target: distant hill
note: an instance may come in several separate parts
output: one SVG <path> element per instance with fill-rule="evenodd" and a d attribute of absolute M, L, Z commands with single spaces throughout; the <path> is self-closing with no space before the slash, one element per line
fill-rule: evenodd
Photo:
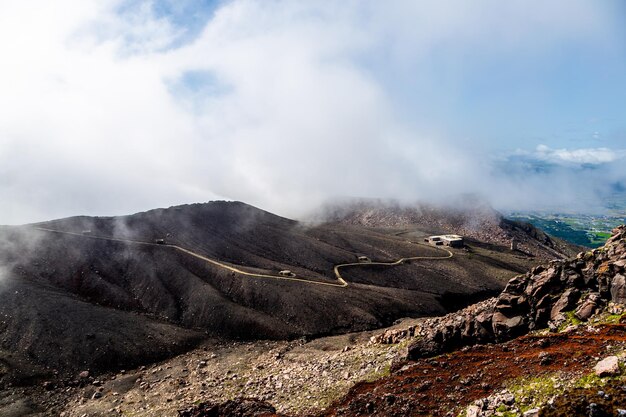
<path fill-rule="evenodd" d="M 573 243 L 549 236 L 540 229 L 527 222 L 512 220 L 506 218 L 483 201 L 474 197 L 464 197 L 452 202 L 446 206 L 438 206 L 422 203 L 409 204 L 386 200 L 363 199 L 328 205 L 321 210 L 317 217 L 333 223 L 380 228 L 411 228 L 430 234 L 457 233 L 479 242 L 488 243 L 502 248 L 510 246 L 512 238 L 517 241 L 519 249 L 530 255 L 546 260 L 571 256 L 583 249 Z"/>
<path fill-rule="evenodd" d="M 460 209 L 444 223 L 428 223 L 430 231 L 453 230 L 471 237 L 466 248 L 453 250 L 453 258 L 413 260 L 392 267 L 378 264 L 345 266 L 340 271 L 346 286 L 335 276 L 335 265 L 356 262 L 361 255 L 375 262 L 393 262 L 405 257 L 448 257 L 448 253 L 421 243 L 428 220 L 437 218 L 433 210 L 415 219 L 399 209 L 398 213 L 378 211 L 380 219 L 353 212 L 313 227 L 237 202 L 216 202 L 159 209 L 122 217 L 74 217 L 35 224 L 0 228 L 0 387 L 8 383 L 24 383 L 55 374 L 69 378 L 86 369 L 96 372 L 147 363 L 185 351 L 205 337 L 250 339 L 312 337 L 380 327 L 406 316 L 440 315 L 501 291 L 506 281 L 535 263 L 535 256 L 556 257 L 563 248 L 534 228 L 493 218 L 472 225 L 463 219 L 463 227 L 451 227 L 464 218 Z M 519 236 L 529 253 L 514 252 L 504 245 L 508 235 Z M 498 229 L 484 226 L 498 223 Z"/>

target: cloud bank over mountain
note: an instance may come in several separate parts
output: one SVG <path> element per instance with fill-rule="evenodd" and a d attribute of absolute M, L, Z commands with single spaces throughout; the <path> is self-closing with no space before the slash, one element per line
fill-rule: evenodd
<path fill-rule="evenodd" d="M 0 52 L 5 63 L 0 73 L 0 224 L 18 223 L 76 214 L 119 214 L 172 204 L 221 198 L 242 200 L 287 216 L 302 216 L 329 197 L 346 196 L 439 200 L 458 193 L 482 193 L 499 208 L 536 208 L 542 205 L 585 205 L 617 184 L 625 184 L 624 154 L 625 124 L 611 110 L 626 90 L 625 72 L 614 62 L 624 62 L 623 30 L 617 17 L 625 11 L 620 2 L 557 1 L 528 7 L 527 2 L 456 2 L 454 7 L 436 2 L 325 2 L 236 0 L 212 3 L 204 2 L 63 0 L 56 2 L 34 1 L 0 4 Z M 584 82 L 603 94 L 601 100 L 582 86 Z"/>

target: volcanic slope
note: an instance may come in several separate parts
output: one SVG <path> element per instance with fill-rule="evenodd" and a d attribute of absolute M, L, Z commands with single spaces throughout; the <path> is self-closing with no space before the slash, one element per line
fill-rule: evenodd
<path fill-rule="evenodd" d="M 501 290 L 506 280 L 527 269 L 533 261 L 529 257 L 507 250 L 476 245 L 448 252 L 415 242 L 420 236 L 351 225 L 331 224 L 309 227 L 238 202 L 210 202 L 155 210 L 124 217 L 75 217 L 32 225 L 0 228 L 0 381 L 22 381 L 56 371 L 60 375 L 74 375 L 85 368 L 97 372 L 147 363 L 188 349 L 202 338 L 211 337 L 254 339 L 280 339 L 340 333 L 386 326 L 401 317 L 439 315 Z M 377 264 L 345 266 L 339 271 L 348 286 L 342 286 L 333 269 L 336 265 L 356 262 L 359 255 L 378 262 L 394 262 L 401 258 L 422 257 L 442 259 L 415 259 L 393 267 Z M 283 279 L 278 273 L 288 268 L 298 280 Z"/>
<path fill-rule="evenodd" d="M 515 239 L 519 251 L 527 255 L 536 257 L 539 261 L 557 259 L 573 256 L 584 248 L 550 236 L 531 224 L 507 219 L 481 199 L 474 196 L 464 196 L 444 204 L 436 205 L 421 203 L 401 203 L 393 200 L 357 199 L 327 205 L 317 213 L 315 217 L 330 223 L 380 228 L 389 228 L 418 230 L 425 234 L 438 234 L 451 233 L 460 234 L 473 243 L 494 246 L 500 249 L 510 246 L 511 240 Z"/>

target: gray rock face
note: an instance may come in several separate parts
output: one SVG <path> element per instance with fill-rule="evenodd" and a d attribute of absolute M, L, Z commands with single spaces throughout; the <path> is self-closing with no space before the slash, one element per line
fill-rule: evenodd
<path fill-rule="evenodd" d="M 524 334 L 531 330 L 548 327 L 555 329 L 567 319 L 564 313 L 573 311 L 578 319 L 585 321 L 610 302 L 614 305 L 626 305 L 626 226 L 621 226 L 613 230 L 613 235 L 603 248 L 581 253 L 575 258 L 562 261 L 552 261 L 549 265 L 536 267 L 531 272 L 512 278 L 498 297 L 435 320 L 430 325 L 408 349 L 408 359 L 414 359 L 446 352 L 467 345 L 505 341 Z"/>
<path fill-rule="evenodd" d="M 589 319 L 596 311 L 599 307 L 602 302 L 601 298 L 599 293 L 592 293 L 575 309 L 575 316 L 579 319 L 585 321 Z"/>
<path fill-rule="evenodd" d="M 551 310 L 550 316 L 550 320 L 555 321 L 561 319 L 563 312 L 572 310 L 575 307 L 576 303 L 580 296 L 580 291 L 575 288 L 569 288 L 564 292 L 558 300 L 553 306 Z"/>
<path fill-rule="evenodd" d="M 618 274 L 613 277 L 611 288 L 611 298 L 613 302 L 620 304 L 626 304 L 626 278 L 623 274 Z"/>
<path fill-rule="evenodd" d="M 508 317 L 500 311 L 496 310 L 492 317 L 493 329 L 494 333 L 502 338 L 506 338 L 509 339 L 524 333 L 528 330 L 528 325 L 525 319 L 522 315 L 517 315 L 512 317 Z"/>

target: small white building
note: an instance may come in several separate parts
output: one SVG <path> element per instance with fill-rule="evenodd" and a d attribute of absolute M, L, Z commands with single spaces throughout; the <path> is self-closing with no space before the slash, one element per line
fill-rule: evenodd
<path fill-rule="evenodd" d="M 455 248 L 459 248 L 464 246 L 464 240 L 462 236 L 454 234 L 447 235 L 441 235 L 431 236 L 425 239 L 425 241 L 432 245 L 441 246 L 441 245 Z"/>

